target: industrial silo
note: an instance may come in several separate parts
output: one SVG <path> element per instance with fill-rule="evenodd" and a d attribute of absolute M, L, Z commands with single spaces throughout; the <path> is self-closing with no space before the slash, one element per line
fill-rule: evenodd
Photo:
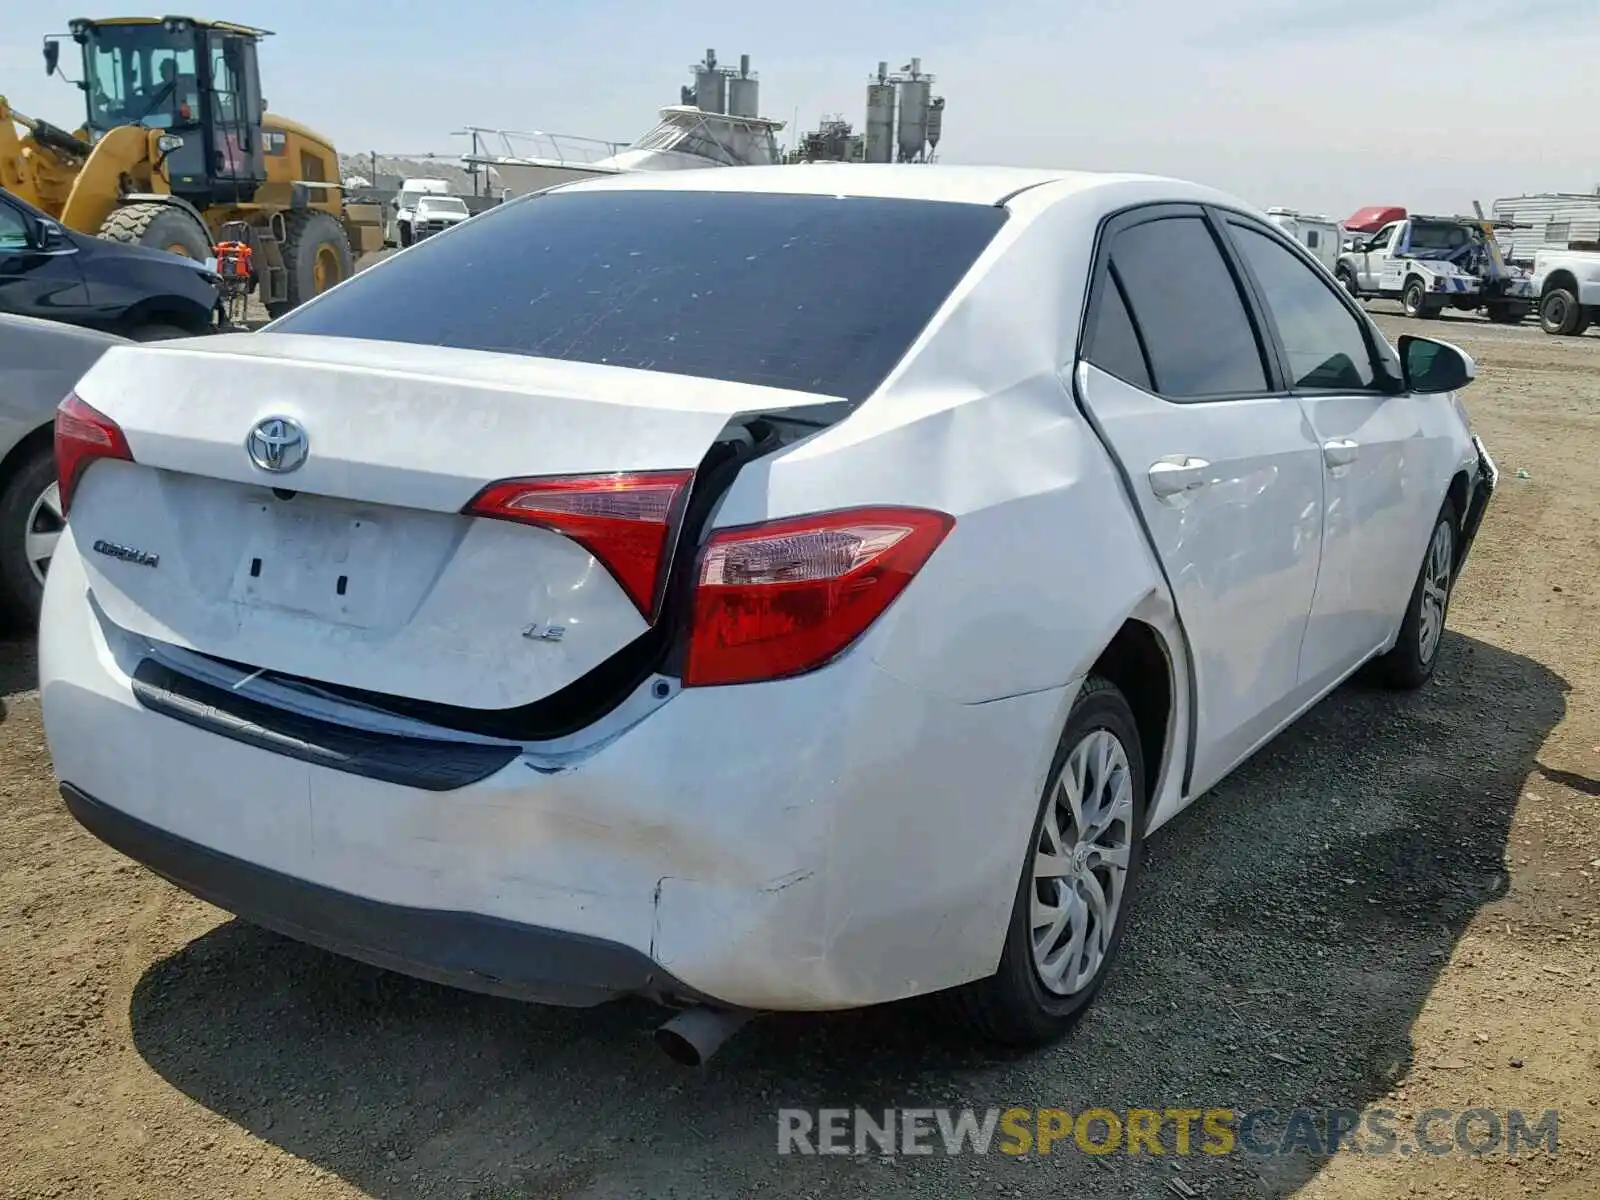
<path fill-rule="evenodd" d="M 727 76 L 718 68 L 714 49 L 707 49 L 705 61 L 692 67 L 697 107 L 706 112 L 723 113 L 727 112 Z"/>
<path fill-rule="evenodd" d="M 888 163 L 894 161 L 895 84 L 888 81 L 887 62 L 879 62 L 877 76 L 869 82 L 867 93 L 867 109 L 865 131 L 865 161 L 869 163 Z"/>
<path fill-rule="evenodd" d="M 926 135 L 929 148 L 929 158 L 931 159 L 936 151 L 942 136 L 942 118 L 945 105 L 945 97 L 934 97 L 927 110 Z"/>
<path fill-rule="evenodd" d="M 759 82 L 750 71 L 750 56 L 746 54 L 740 56 L 740 65 L 738 75 L 727 78 L 727 113 L 738 116 L 759 117 Z"/>
<path fill-rule="evenodd" d="M 927 142 L 927 133 L 930 84 L 924 79 L 910 79 L 899 82 L 897 137 L 899 160 L 907 162 L 917 161 L 921 158 Z"/>

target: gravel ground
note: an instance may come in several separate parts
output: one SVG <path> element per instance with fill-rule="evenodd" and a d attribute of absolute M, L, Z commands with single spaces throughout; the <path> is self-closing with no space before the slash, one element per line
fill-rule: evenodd
<path fill-rule="evenodd" d="M 706 1070 L 675 1068 L 650 1045 L 651 1013 L 629 1006 L 570 1013 L 469 996 L 355 965 L 254 929 L 174 890 L 80 832 L 56 800 L 40 727 L 30 642 L 0 642 L 0 1076 L 0 1197 L 388 1197 L 1106 1196 L 1500 1197 L 1600 1195 L 1600 645 L 1596 574 L 1600 564 L 1600 336 L 1571 340 L 1451 318 L 1434 327 L 1478 357 L 1481 375 L 1466 400 L 1505 477 L 1459 591 L 1437 680 L 1415 697 L 1344 687 L 1153 840 L 1124 955 L 1092 1013 L 1059 1048 L 1011 1060 L 988 1058 L 942 1036 L 918 1004 L 825 1019 L 769 1019 L 746 1028 Z M 1123 1156 L 777 1157 L 777 1107 L 859 1106 L 1393 1109 L 1402 1125 L 1427 1108 L 1560 1109 L 1559 1154 Z M 1383 316 L 1391 336 L 1414 325 Z"/>

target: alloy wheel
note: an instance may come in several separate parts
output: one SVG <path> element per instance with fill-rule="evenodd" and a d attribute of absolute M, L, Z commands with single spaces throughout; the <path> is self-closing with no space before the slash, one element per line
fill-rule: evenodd
<path fill-rule="evenodd" d="M 29 511 L 24 528 L 24 555 L 29 569 L 38 583 L 43 586 L 47 570 L 66 525 L 66 520 L 62 512 L 59 485 L 54 482 L 36 499 Z"/>
<path fill-rule="evenodd" d="M 1449 597 L 1452 570 L 1453 538 L 1450 524 L 1440 521 L 1430 543 L 1423 574 L 1419 629 L 1419 656 L 1423 663 L 1430 662 L 1437 650 L 1443 632 Z"/>
<path fill-rule="evenodd" d="M 1059 996 L 1074 996 L 1092 982 L 1104 964 L 1123 901 L 1132 848 L 1134 809 L 1133 778 L 1124 744 L 1107 729 L 1089 729 L 1069 753 L 1049 794 L 1031 864 L 1030 939 L 1035 969 L 1044 988 Z"/>

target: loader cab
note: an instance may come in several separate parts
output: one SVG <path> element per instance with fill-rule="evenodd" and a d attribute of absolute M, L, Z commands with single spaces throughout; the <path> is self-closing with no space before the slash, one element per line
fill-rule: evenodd
<path fill-rule="evenodd" d="M 82 47 L 89 141 L 97 141 L 112 129 L 133 124 L 161 131 L 160 155 L 174 194 L 201 208 L 249 202 L 266 178 L 263 114 L 256 45 L 266 31 L 230 24 L 178 17 L 77 20 L 71 23 L 71 36 Z"/>

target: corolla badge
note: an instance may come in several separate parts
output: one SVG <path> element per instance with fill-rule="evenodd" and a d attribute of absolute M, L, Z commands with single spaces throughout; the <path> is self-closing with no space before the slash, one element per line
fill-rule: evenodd
<path fill-rule="evenodd" d="M 246 449 L 253 463 L 264 471 L 281 474 L 294 471 L 307 460 L 309 448 L 309 440 L 303 428 L 292 417 L 274 416 L 259 421 L 251 430 L 246 440 Z"/>

